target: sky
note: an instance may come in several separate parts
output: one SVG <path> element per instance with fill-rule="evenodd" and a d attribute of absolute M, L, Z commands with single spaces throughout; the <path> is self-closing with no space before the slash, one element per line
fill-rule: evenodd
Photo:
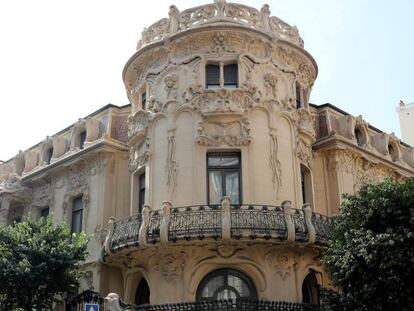
<path fill-rule="evenodd" d="M 174 4 L 181 10 L 213 1 L 187 0 L 154 0 L 150 1 L 134 0 L 16 0 L 12 1 L 0 0 L 0 160 L 7 160 L 17 154 L 18 150 L 25 150 L 107 104 L 124 105 L 128 103 L 121 75 L 123 67 L 134 52 L 142 30 L 161 18 L 167 17 L 169 5 Z M 400 137 L 400 129 L 396 108 L 401 99 L 408 103 L 414 102 L 414 87 L 413 83 L 414 67 L 414 0 L 269 0 L 272 14 L 299 28 L 300 33 L 305 42 L 305 49 L 313 55 L 319 67 L 319 75 L 313 88 L 310 102 L 317 104 L 331 103 L 353 115 L 363 115 L 364 119 L 372 125 L 386 132 L 393 132 Z M 265 3 L 251 0 L 234 1 L 259 8 Z"/>

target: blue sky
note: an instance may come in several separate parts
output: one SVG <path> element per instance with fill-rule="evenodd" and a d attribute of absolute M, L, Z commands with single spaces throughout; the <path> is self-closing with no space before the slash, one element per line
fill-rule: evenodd
<path fill-rule="evenodd" d="M 124 105 L 127 101 L 121 77 L 122 68 L 130 56 L 134 53 L 142 28 L 167 15 L 168 7 L 173 2 L 162 0 L 145 1 L 135 0 L 71 0 L 17 0 L 0 2 L 0 159 L 6 160 L 15 155 L 19 149 L 24 150 L 73 123 L 108 103 Z M 363 115 L 366 121 L 386 132 L 394 132 L 400 137 L 399 125 L 396 108 L 401 98 L 407 103 L 414 102 L 413 76 L 414 72 L 414 1 L 404 0 L 387 1 L 383 0 L 335 0 L 276 0 L 268 1 L 272 14 L 298 27 L 305 44 L 305 49 L 313 55 L 319 65 L 319 75 L 312 92 L 311 101 L 316 104 L 331 103 L 354 115 Z M 176 0 L 176 4 L 180 10 L 210 1 L 200 1 Z M 260 8 L 264 1 L 241 0 L 240 3 Z"/>

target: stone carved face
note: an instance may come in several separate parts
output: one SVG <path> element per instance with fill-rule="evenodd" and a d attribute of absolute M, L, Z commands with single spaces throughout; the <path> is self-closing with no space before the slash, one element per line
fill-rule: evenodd
<path fill-rule="evenodd" d="M 167 76 L 164 80 L 165 84 L 166 84 L 167 88 L 173 88 L 175 85 L 177 81 L 177 77 L 174 75 L 169 75 L 171 76 Z"/>

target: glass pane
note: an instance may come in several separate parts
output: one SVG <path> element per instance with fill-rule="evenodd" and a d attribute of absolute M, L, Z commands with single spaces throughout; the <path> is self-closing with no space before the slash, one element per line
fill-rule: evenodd
<path fill-rule="evenodd" d="M 74 211 L 81 210 L 83 207 L 82 196 L 81 196 L 79 197 L 78 197 L 74 199 L 73 198 L 72 209 Z"/>
<path fill-rule="evenodd" d="M 208 159 L 208 166 L 221 167 L 238 166 L 239 164 L 239 158 L 236 156 L 223 156 L 220 155 L 216 156 L 209 156 Z"/>
<path fill-rule="evenodd" d="M 225 87 L 237 87 L 238 77 L 238 68 L 236 64 L 232 64 L 224 66 L 224 83 Z"/>
<path fill-rule="evenodd" d="M 202 297 L 205 298 L 210 298 L 214 297 L 214 293 L 218 290 L 217 289 L 224 285 L 224 276 L 220 275 L 211 279 L 205 286 L 202 292 Z"/>
<path fill-rule="evenodd" d="M 231 202 L 235 204 L 239 204 L 239 176 L 238 172 L 226 172 L 225 176 L 226 188 L 226 193 L 225 195 L 230 197 L 231 198 Z"/>
<path fill-rule="evenodd" d="M 230 275 L 228 277 L 228 285 L 232 287 L 239 293 L 240 297 L 245 298 L 247 298 L 251 296 L 250 293 L 250 291 L 247 285 L 243 280 L 236 276 Z"/>
<path fill-rule="evenodd" d="M 80 211 L 74 211 L 72 215 L 72 232 L 76 233 L 80 233 L 82 230 L 82 210 L 78 210 Z"/>
<path fill-rule="evenodd" d="M 209 194 L 210 204 L 219 204 L 221 199 L 223 195 L 222 190 L 222 176 L 220 171 L 210 171 L 209 174 Z"/>
<path fill-rule="evenodd" d="M 228 288 L 226 288 L 217 293 L 217 299 L 220 300 L 226 300 L 230 299 L 235 300 L 238 298 L 237 294 L 232 290 Z"/>
<path fill-rule="evenodd" d="M 207 65 L 206 68 L 206 82 L 207 88 L 215 88 L 220 87 L 220 70 L 219 66 L 215 65 Z"/>

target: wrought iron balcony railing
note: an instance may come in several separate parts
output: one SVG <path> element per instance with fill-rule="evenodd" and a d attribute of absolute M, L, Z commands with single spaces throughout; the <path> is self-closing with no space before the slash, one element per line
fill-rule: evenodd
<path fill-rule="evenodd" d="M 143 213 L 116 221 L 110 218 L 108 234 L 105 241 L 105 251 L 106 255 L 110 254 L 124 248 L 132 246 L 146 246 L 157 243 L 170 244 L 180 241 L 199 240 L 209 239 L 213 240 L 266 239 L 275 239 L 281 241 L 298 242 L 323 246 L 327 244 L 332 231 L 333 224 L 331 218 L 313 212 L 309 204 L 305 204 L 301 209 L 293 209 L 289 201 L 283 202 L 281 206 L 254 205 L 250 204 L 231 205 L 229 198 L 224 198 L 221 205 L 199 205 L 183 207 L 173 207 L 171 203 L 164 202 L 161 210 L 153 210 L 148 206 L 144 207 Z"/>

